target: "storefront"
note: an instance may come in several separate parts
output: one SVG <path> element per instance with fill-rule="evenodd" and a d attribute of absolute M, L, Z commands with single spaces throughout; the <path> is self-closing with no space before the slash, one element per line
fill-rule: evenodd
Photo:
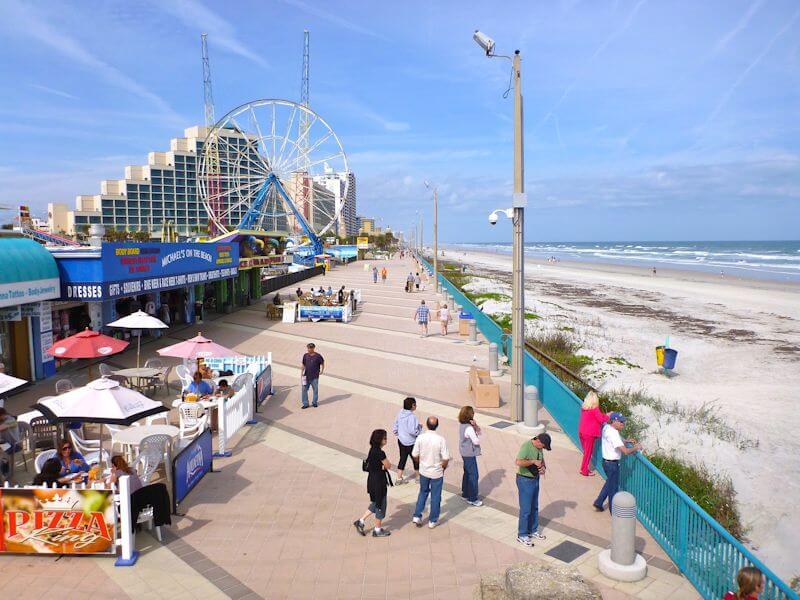
<path fill-rule="evenodd" d="M 195 322 L 195 303 L 206 299 L 209 293 L 215 298 L 221 296 L 224 304 L 225 290 L 233 287 L 232 281 L 238 276 L 239 258 L 238 248 L 235 244 L 219 243 L 104 243 L 99 247 L 84 247 L 76 249 L 52 249 L 61 277 L 61 301 L 70 303 L 83 302 L 86 308 L 83 318 L 93 330 L 101 329 L 108 323 L 138 310 L 145 310 L 171 326 Z M 112 329 L 106 333 L 122 336 L 130 333 Z"/>
<path fill-rule="evenodd" d="M 41 379 L 54 372 L 53 359 L 43 351 L 52 344 L 51 300 L 59 297 L 59 274 L 56 262 L 48 251 L 41 245 L 26 238 L 2 234 L 0 238 L 0 327 L 0 362 L 5 373 L 27 380 Z"/>

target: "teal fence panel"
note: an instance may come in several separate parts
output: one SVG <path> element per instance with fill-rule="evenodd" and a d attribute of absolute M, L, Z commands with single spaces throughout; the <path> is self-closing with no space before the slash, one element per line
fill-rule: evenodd
<path fill-rule="evenodd" d="M 796 593 L 669 479 L 642 454 L 638 453 L 621 460 L 620 486 L 636 498 L 639 520 L 703 597 L 709 600 L 717 600 L 734 587 L 737 570 L 745 566 L 756 566 L 766 577 L 766 587 L 760 598 L 764 600 L 800 600 L 800 596 Z M 525 384 L 537 386 L 543 405 L 576 446 L 580 448 L 578 435 L 581 401 L 569 388 L 526 351 L 524 370 Z M 473 313 L 478 328 L 485 338 L 503 350 L 503 333 L 501 328 L 440 273 L 440 282 L 465 309 Z M 433 270 L 424 258 L 418 257 L 429 273 Z"/>

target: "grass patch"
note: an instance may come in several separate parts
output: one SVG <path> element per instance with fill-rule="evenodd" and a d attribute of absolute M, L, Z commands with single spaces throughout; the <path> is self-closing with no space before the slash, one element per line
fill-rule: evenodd
<path fill-rule="evenodd" d="M 479 306 L 490 300 L 501 302 L 511 302 L 511 297 L 505 294 L 488 292 L 474 294 L 471 293 L 467 295 L 475 304 Z"/>
<path fill-rule="evenodd" d="M 511 315 L 507 313 L 495 313 L 489 315 L 501 328 L 505 332 L 510 333 L 512 328 L 511 321 Z M 540 319 L 540 316 L 531 312 L 526 312 L 525 315 L 526 320 Z"/>
<path fill-rule="evenodd" d="M 730 478 L 713 474 L 703 466 L 690 465 L 672 456 L 658 453 L 648 457 L 651 462 L 735 537 L 741 540 L 746 536 L 746 530 L 742 524 L 736 504 L 736 493 Z"/>
<path fill-rule="evenodd" d="M 607 362 L 618 365 L 633 369 L 640 369 L 641 367 L 635 364 L 627 361 L 624 357 L 617 356 L 606 359 Z"/>
<path fill-rule="evenodd" d="M 557 328 L 559 329 L 557 330 L 565 332 L 574 333 L 575 331 L 576 330 L 572 327 L 566 326 L 562 326 Z"/>
<path fill-rule="evenodd" d="M 593 363 L 593 359 L 591 357 L 577 353 L 580 347 L 567 332 L 559 331 L 555 331 L 532 336 L 528 338 L 528 342 L 540 351 L 547 355 L 557 362 L 574 372 L 579 374 L 581 370 Z"/>

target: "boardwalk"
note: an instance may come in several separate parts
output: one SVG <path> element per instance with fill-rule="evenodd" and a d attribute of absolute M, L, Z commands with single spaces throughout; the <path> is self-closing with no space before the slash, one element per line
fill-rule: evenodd
<path fill-rule="evenodd" d="M 547 455 L 548 471 L 542 482 L 540 513 L 547 540 L 530 549 L 516 543 L 516 495 L 514 457 L 524 438 L 511 429 L 505 429 L 507 407 L 478 412 L 476 417 L 484 430 L 483 454 L 479 459 L 481 508 L 470 507 L 460 499 L 461 463 L 457 455 L 446 472 L 442 516 L 437 529 L 416 529 L 410 521 L 417 485 L 391 487 L 386 525 L 394 533 L 384 540 L 358 536 L 351 523 L 369 504 L 360 463 L 367 450 L 369 433 L 375 428 L 389 429 L 405 395 L 417 396 L 420 420 L 431 414 L 441 417 L 440 431 L 457 454 L 457 408 L 472 401 L 466 387 L 468 366 L 486 361 L 487 345 L 467 346 L 455 332 L 441 339 L 437 324 L 429 338 L 421 340 L 411 317 L 419 299 L 436 300 L 432 290 L 407 295 L 403 289 L 410 261 L 390 261 L 388 282 L 375 284 L 359 262 L 303 284 L 363 289 L 363 303 L 352 324 L 324 323 L 287 324 L 265 320 L 263 305 L 256 305 L 203 324 L 203 334 L 247 354 L 273 353 L 276 394 L 234 442 L 232 457 L 215 461 L 215 473 L 207 476 L 185 502 L 163 546 L 144 533 L 137 538 L 143 556 L 133 569 L 113 568 L 111 560 L 99 558 L 54 560 L 40 557 L 3 557 L 0 572 L 0 589 L 28 599 L 70 590 L 70 597 L 137 598 L 470 598 L 482 572 L 497 572 L 521 560 L 565 564 L 546 553 L 567 540 L 586 550 L 570 564 L 599 585 L 605 598 L 697 598 L 696 594 L 641 526 L 637 543 L 650 564 L 647 580 L 621 585 L 598 574 L 596 556 L 609 542 L 610 516 L 593 512 L 591 503 L 602 481 L 578 476 L 579 454 L 547 413 L 541 415 L 553 438 L 553 451 Z M 298 362 L 309 340 L 326 359 L 326 371 L 320 381 L 320 407 L 300 411 Z M 187 329 L 145 346 L 143 354 L 197 333 Z M 392 433 L 386 452 L 394 465 L 399 457 Z M 32 400 L 33 391 L 8 403 L 13 410 Z M 129 353 L 111 361 L 122 367 L 136 358 Z M 500 376 L 501 395 L 507 397 L 511 380 Z"/>

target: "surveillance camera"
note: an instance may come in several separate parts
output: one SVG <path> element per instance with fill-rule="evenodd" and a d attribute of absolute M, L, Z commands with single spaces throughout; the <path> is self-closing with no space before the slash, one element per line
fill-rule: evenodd
<path fill-rule="evenodd" d="M 490 224 L 495 226 L 498 220 L 498 216 L 496 212 L 494 212 L 489 215 L 488 219 Z"/>
<path fill-rule="evenodd" d="M 491 55 L 493 53 L 495 44 L 494 40 L 478 30 L 475 30 L 473 37 L 474 41 L 484 50 L 487 56 Z"/>

